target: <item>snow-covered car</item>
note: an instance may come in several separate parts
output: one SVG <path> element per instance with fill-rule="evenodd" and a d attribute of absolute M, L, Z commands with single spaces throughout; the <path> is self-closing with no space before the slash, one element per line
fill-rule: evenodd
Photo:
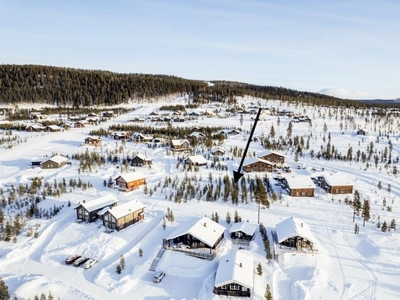
<path fill-rule="evenodd" d="M 156 273 L 153 278 L 153 282 L 157 283 L 162 282 L 160 281 L 164 278 L 165 274 L 164 272 L 159 271 L 157 272 Z"/>
<path fill-rule="evenodd" d="M 78 259 L 74 261 L 73 265 L 76 267 L 78 267 L 85 263 L 89 258 L 85 257 L 82 257 L 78 258 Z"/>
<path fill-rule="evenodd" d="M 98 260 L 96 259 L 90 259 L 88 260 L 87 260 L 83 266 L 84 269 L 88 269 L 90 268 L 98 262 Z"/>
<path fill-rule="evenodd" d="M 66 264 L 71 264 L 75 262 L 73 261 L 75 261 L 81 257 L 81 255 L 79 254 L 75 254 L 75 255 L 68 257 L 65 261 Z"/>

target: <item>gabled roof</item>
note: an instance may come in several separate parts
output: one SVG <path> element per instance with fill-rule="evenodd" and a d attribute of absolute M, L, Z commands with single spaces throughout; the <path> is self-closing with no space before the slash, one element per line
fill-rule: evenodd
<path fill-rule="evenodd" d="M 60 127 L 56 125 L 48 125 L 47 128 L 54 130 L 60 130 Z"/>
<path fill-rule="evenodd" d="M 309 176 L 299 176 L 295 177 L 289 176 L 285 178 L 287 182 L 289 189 L 309 188 L 315 188 L 315 184 L 314 183 Z"/>
<path fill-rule="evenodd" d="M 232 283 L 236 283 L 253 291 L 254 282 L 254 259 L 243 251 L 239 250 L 237 251 L 232 251 L 225 255 L 221 257 L 219 263 L 216 275 L 214 287 L 220 287 Z"/>
<path fill-rule="evenodd" d="M 145 206 L 144 204 L 137 200 L 133 200 L 128 202 L 121 205 L 115 206 L 111 208 L 107 208 L 98 213 L 99 215 L 103 215 L 104 213 L 108 212 L 112 215 L 117 219 L 118 219 L 125 216 L 130 213 L 143 209 Z"/>
<path fill-rule="evenodd" d="M 30 124 L 26 126 L 26 129 L 31 128 L 35 129 L 36 130 L 43 130 L 45 127 L 40 124 Z"/>
<path fill-rule="evenodd" d="M 313 243 L 316 243 L 316 240 L 309 227 L 306 223 L 303 222 L 299 219 L 291 217 L 277 224 L 276 224 L 275 228 L 278 240 L 278 244 L 289 238 L 297 236 L 303 237 Z"/>
<path fill-rule="evenodd" d="M 258 227 L 258 224 L 256 224 L 248 222 L 241 222 L 237 223 L 234 223 L 231 227 L 229 231 L 229 233 L 238 232 L 240 232 L 239 231 L 251 236 L 254 235 Z"/>
<path fill-rule="evenodd" d="M 196 220 L 193 222 L 189 222 L 180 226 L 173 232 L 168 236 L 167 240 L 173 239 L 180 236 L 187 234 L 191 235 L 210 247 L 213 247 L 216 242 L 219 238 L 225 231 L 225 227 L 213 221 L 206 217 L 202 217 L 201 219 Z"/>
<path fill-rule="evenodd" d="M 89 201 L 84 203 L 80 203 L 76 208 L 81 205 L 89 212 L 91 212 L 104 207 L 108 206 L 113 205 L 119 202 L 119 201 L 114 195 L 110 194 L 103 196 L 94 200 Z"/>
<path fill-rule="evenodd" d="M 274 163 L 270 161 L 258 158 L 248 158 L 250 159 L 246 159 L 243 165 L 244 166 L 250 165 L 256 163 L 256 162 L 260 162 L 270 165 L 274 165 Z"/>
<path fill-rule="evenodd" d="M 122 174 L 116 178 L 118 178 L 121 177 L 124 181 L 129 182 L 131 182 L 137 180 L 146 178 L 146 177 L 143 173 L 139 172 L 134 172 L 130 173 L 126 173 Z"/>
<path fill-rule="evenodd" d="M 135 157 L 137 157 L 142 160 L 145 161 L 151 161 L 151 158 L 147 157 L 146 155 L 142 153 L 138 153 Z"/>
<path fill-rule="evenodd" d="M 59 155 L 55 155 L 57 156 L 54 156 L 51 158 L 45 161 L 51 161 L 59 164 L 65 162 L 69 161 L 68 160 L 66 157 Z"/>
<path fill-rule="evenodd" d="M 177 146 L 181 145 L 186 142 L 189 143 L 187 140 L 172 140 L 171 142 L 173 146 Z"/>
<path fill-rule="evenodd" d="M 211 148 L 211 152 L 214 153 L 218 151 L 224 153 L 227 151 L 222 147 L 220 146 L 215 146 Z"/>
<path fill-rule="evenodd" d="M 194 131 L 196 132 L 192 132 L 189 136 L 199 138 L 205 137 L 205 134 L 204 134 L 200 132 Z"/>
<path fill-rule="evenodd" d="M 273 151 L 269 150 L 265 150 L 267 151 L 264 151 L 260 153 L 259 153 L 258 157 L 262 157 L 266 155 L 274 154 L 279 156 L 284 157 L 284 155 L 280 153 Z"/>
<path fill-rule="evenodd" d="M 352 186 L 355 184 L 354 183 L 347 175 L 340 172 L 336 172 L 338 173 L 330 174 L 324 174 L 323 176 L 326 182 L 329 186 Z"/>
<path fill-rule="evenodd" d="M 207 159 L 202 155 L 195 155 L 193 156 L 188 156 L 186 160 L 190 160 L 192 163 L 203 164 L 207 164 Z"/>

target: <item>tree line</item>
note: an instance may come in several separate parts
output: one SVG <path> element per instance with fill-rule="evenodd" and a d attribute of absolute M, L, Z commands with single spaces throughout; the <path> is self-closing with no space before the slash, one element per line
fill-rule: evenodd
<path fill-rule="evenodd" d="M 99 70 L 88 70 L 38 65 L 12 65 L 2 64 L 0 68 L 0 102 L 5 103 L 17 103 L 21 102 L 36 103 L 45 103 L 58 106 L 87 107 L 98 105 L 113 105 L 126 103 L 129 101 L 140 102 L 144 100 L 176 94 L 181 95 L 189 95 L 190 103 L 206 103 L 212 101 L 236 104 L 236 97 L 248 95 L 265 99 L 274 99 L 322 106 L 367 107 L 371 106 L 386 107 L 386 104 L 370 104 L 357 101 L 349 101 L 317 93 L 298 91 L 280 87 L 254 85 L 240 82 L 222 81 L 212 81 L 212 85 L 200 80 L 192 80 L 166 75 L 140 74 L 125 74 Z"/>

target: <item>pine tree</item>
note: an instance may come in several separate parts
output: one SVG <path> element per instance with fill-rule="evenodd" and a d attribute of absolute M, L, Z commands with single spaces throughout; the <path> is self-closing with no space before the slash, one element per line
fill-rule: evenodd
<path fill-rule="evenodd" d="M 8 289 L 8 288 L 2 277 L 0 277 L 0 299 L 2 299 L 6 300 L 10 299 L 10 295 Z"/>
<path fill-rule="evenodd" d="M 229 212 L 227 212 L 226 216 L 226 220 L 227 224 L 230 224 L 231 220 L 231 216 Z"/>
<path fill-rule="evenodd" d="M 362 212 L 363 218 L 363 226 L 365 226 L 365 221 L 369 221 L 370 217 L 370 205 L 369 200 L 365 200 L 364 202 L 363 209 L 363 214 Z"/>
<path fill-rule="evenodd" d="M 234 215 L 234 222 L 237 223 L 241 221 L 241 219 L 237 211 L 238 210 L 235 210 Z"/>
<path fill-rule="evenodd" d="M 54 300 L 54 296 L 52 295 L 51 291 L 49 291 L 48 298 L 48 300 Z"/>
<path fill-rule="evenodd" d="M 120 264 L 122 271 L 125 267 L 125 260 L 123 255 L 121 255 L 120 258 Z"/>
<path fill-rule="evenodd" d="M 212 212 L 211 216 L 211 220 L 214 221 L 215 221 L 215 219 L 214 212 Z"/>
<path fill-rule="evenodd" d="M 116 268 L 116 272 L 117 274 L 121 274 L 122 270 L 121 266 L 119 263 Z"/>
<path fill-rule="evenodd" d="M 265 300 L 273 300 L 273 298 L 270 288 L 270 287 L 267 283 L 265 295 Z"/>
<path fill-rule="evenodd" d="M 162 226 L 165 232 L 166 226 L 166 220 L 164 217 L 162 221 Z"/>
<path fill-rule="evenodd" d="M 262 266 L 260 262 L 257 266 L 257 273 L 260 277 L 263 273 Z"/>
<path fill-rule="evenodd" d="M 382 225 L 382 229 L 381 227 L 382 232 L 386 232 L 388 229 L 388 227 L 386 221 L 384 221 Z"/>
<path fill-rule="evenodd" d="M 219 223 L 219 216 L 217 212 L 215 212 L 214 216 L 215 220 L 213 220 L 217 223 Z"/>
<path fill-rule="evenodd" d="M 395 219 L 392 219 L 390 226 L 391 229 L 396 230 L 396 223 Z"/>

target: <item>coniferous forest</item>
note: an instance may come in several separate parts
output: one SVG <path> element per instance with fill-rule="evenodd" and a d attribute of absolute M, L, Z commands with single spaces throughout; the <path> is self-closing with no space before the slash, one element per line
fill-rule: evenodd
<path fill-rule="evenodd" d="M 313 105 L 368 106 L 363 102 L 348 101 L 316 93 L 302 92 L 281 87 L 261 86 L 237 82 L 221 81 L 212 81 L 210 85 L 205 81 L 187 79 L 164 75 L 140 74 L 125 74 L 96 70 L 87 70 L 59 67 L 35 65 L 8 65 L 2 64 L 0 68 L 0 103 L 4 104 L 21 102 L 46 104 L 59 106 L 86 107 L 96 105 L 113 105 L 126 103 L 130 101 L 140 102 L 147 99 L 175 94 L 185 94 L 190 96 L 192 101 L 202 103 L 210 101 L 218 101 L 225 102 L 234 101 L 235 97 L 246 95 L 267 99 L 274 99 L 288 101 L 296 101 Z"/>

